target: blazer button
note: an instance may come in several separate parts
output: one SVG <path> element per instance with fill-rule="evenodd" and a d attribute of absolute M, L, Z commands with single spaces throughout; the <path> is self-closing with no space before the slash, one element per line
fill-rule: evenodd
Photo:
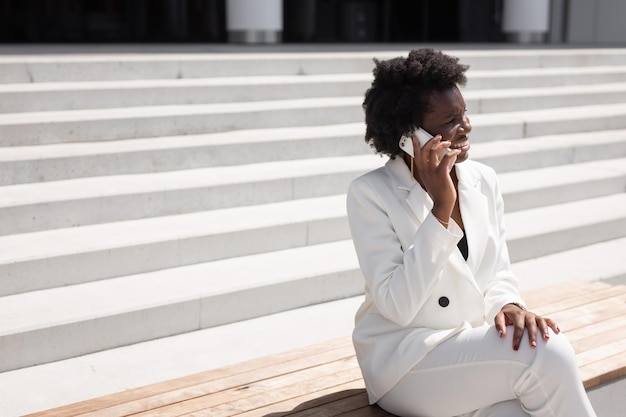
<path fill-rule="evenodd" d="M 449 300 L 447 297 L 444 296 L 439 298 L 438 302 L 441 307 L 446 307 L 448 306 L 450 301 Z"/>

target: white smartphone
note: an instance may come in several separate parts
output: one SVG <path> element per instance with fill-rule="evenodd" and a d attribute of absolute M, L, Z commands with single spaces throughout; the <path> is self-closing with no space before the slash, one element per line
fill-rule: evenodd
<path fill-rule="evenodd" d="M 403 135 L 400 140 L 399 145 L 401 149 L 412 157 L 414 157 L 413 142 L 411 138 Z M 414 130 L 413 134 L 417 137 L 420 147 L 423 147 L 433 136 L 421 127 L 415 130 Z M 447 148 L 443 148 L 439 155 L 440 160 L 444 154 L 450 150 Z"/>

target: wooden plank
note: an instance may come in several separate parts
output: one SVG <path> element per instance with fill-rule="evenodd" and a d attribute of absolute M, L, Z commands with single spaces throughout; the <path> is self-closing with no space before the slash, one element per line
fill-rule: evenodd
<path fill-rule="evenodd" d="M 378 406 L 376 404 L 372 406 L 366 406 L 353 411 L 341 414 L 342 417 L 376 417 L 395 416 L 390 414 Z"/>
<path fill-rule="evenodd" d="M 582 294 L 600 289 L 606 288 L 609 284 L 597 281 L 589 282 L 577 280 L 569 282 L 551 285 L 537 289 L 523 292 L 521 295 L 524 300 L 532 311 L 552 303 L 558 300 L 565 299 L 571 297 L 575 297 Z"/>
<path fill-rule="evenodd" d="M 93 412 L 83 414 L 79 416 L 119 417 L 148 411 L 174 404 L 178 404 L 190 400 L 213 394 L 215 399 L 219 398 L 217 394 L 224 391 L 237 392 L 243 395 L 253 395 L 249 388 L 252 383 L 256 387 L 262 385 L 263 381 L 291 375 L 295 373 L 302 373 L 317 366 L 326 365 L 332 366 L 338 361 L 352 360 L 355 356 L 352 346 L 328 352 L 321 353 L 315 357 L 302 358 L 270 367 L 252 371 L 217 380 L 205 382 L 181 389 L 172 391 L 126 403 L 120 404 Z"/>
<path fill-rule="evenodd" d="M 569 331 L 595 323 L 613 318 L 626 313 L 626 305 L 624 302 L 624 294 L 619 296 L 608 298 L 570 309 L 553 313 L 550 317 L 557 322 L 560 328 L 565 331 Z"/>
<path fill-rule="evenodd" d="M 358 380 L 317 391 L 262 407 L 247 411 L 236 415 L 238 417 L 263 417 L 271 414 L 274 417 L 280 417 L 288 415 L 294 412 L 321 406 L 331 402 L 355 395 L 366 395 L 364 382 L 360 377 Z"/>
<path fill-rule="evenodd" d="M 320 406 L 309 408 L 289 414 L 289 417 L 333 417 L 356 410 L 366 408 L 370 409 L 367 396 L 364 392 L 362 395 L 357 395 L 336 401 L 330 402 Z"/>
<path fill-rule="evenodd" d="M 605 332 L 573 341 L 569 339 L 577 354 L 581 354 L 598 348 L 604 345 L 609 345 L 622 340 L 626 340 L 626 321 L 624 317 L 620 317 L 622 322 L 621 326 Z"/>
<path fill-rule="evenodd" d="M 626 376 L 626 351 L 623 351 L 616 355 L 608 357 L 592 363 L 579 367 L 580 372 L 585 388 L 589 389 L 622 377 Z"/>
<path fill-rule="evenodd" d="M 614 331 L 624 325 L 625 319 L 623 315 L 617 315 L 617 316 L 607 319 L 595 322 L 572 330 L 565 333 L 569 341 L 573 344 L 578 341 L 586 338 L 601 335 L 605 333 Z"/>
<path fill-rule="evenodd" d="M 276 376 L 282 373 L 287 373 L 339 359 L 354 356 L 354 350 L 350 338 L 342 338 L 325 343 L 253 360 L 238 364 L 214 370 L 199 373 L 89 400 L 33 414 L 27 417 L 45 417 L 85 416 L 94 415 L 112 417 L 123 416 L 171 403 L 238 386 L 261 379 Z"/>
<path fill-rule="evenodd" d="M 264 407 L 270 407 L 275 404 L 283 402 L 290 399 L 301 398 L 312 393 L 318 393 L 328 388 L 332 388 L 338 385 L 357 382 L 361 379 L 361 374 L 355 361 L 352 368 L 339 372 L 330 372 L 315 378 L 300 380 L 296 383 L 261 392 L 255 395 L 204 409 L 196 411 L 190 415 L 202 416 L 207 415 L 213 417 L 231 417 L 253 409 Z M 336 401 L 343 401 L 343 399 L 336 399 Z"/>
<path fill-rule="evenodd" d="M 314 381 L 319 378 L 329 375 L 337 375 L 343 371 L 354 372 L 356 376 L 360 377 L 356 359 L 355 357 L 322 365 L 283 375 L 251 383 L 246 385 L 201 396 L 138 413 L 132 415 L 138 417 L 167 416 L 192 413 L 207 409 L 255 395 L 265 393 L 287 387 L 297 387 L 305 381 Z"/>
<path fill-rule="evenodd" d="M 608 344 L 602 345 L 578 354 L 576 356 L 579 363 L 579 367 L 583 367 L 594 362 L 602 360 L 626 352 L 626 339 L 621 339 Z"/>
<path fill-rule="evenodd" d="M 608 299 L 621 296 L 626 300 L 626 286 L 620 286 L 610 286 L 592 291 L 586 291 L 577 295 L 564 298 L 555 293 L 553 302 L 533 310 L 539 314 L 548 316 L 571 309 L 602 301 Z"/>

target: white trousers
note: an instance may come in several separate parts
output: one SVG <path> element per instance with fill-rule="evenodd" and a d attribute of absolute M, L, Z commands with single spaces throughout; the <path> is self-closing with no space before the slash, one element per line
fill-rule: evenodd
<path fill-rule="evenodd" d="M 506 338 L 501 339 L 492 325 L 463 331 L 439 345 L 431 352 L 388 393 L 379 400 L 378 404 L 388 412 L 404 417 L 562 417 L 596 417 L 580 379 L 573 349 L 563 334 L 556 335 L 551 330 L 548 342 L 539 337 L 537 348 L 530 348 L 526 331 L 518 352 L 512 349 L 513 328 L 508 326 Z"/>

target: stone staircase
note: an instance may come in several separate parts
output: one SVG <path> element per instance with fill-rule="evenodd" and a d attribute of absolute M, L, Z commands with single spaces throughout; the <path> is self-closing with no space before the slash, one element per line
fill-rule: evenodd
<path fill-rule="evenodd" d="M 362 284 L 345 217 L 345 191 L 351 179 L 385 162 L 371 153 L 363 140 L 362 96 L 370 81 L 373 56 L 387 59 L 407 52 L 392 52 L 165 54 L 0 56 L 0 382 L 62 360 L 194 332 L 305 307 L 360 296 Z M 535 287 L 569 279 L 624 279 L 626 264 L 620 260 L 626 245 L 626 49 L 542 50 L 447 50 L 472 66 L 464 93 L 473 127 L 471 158 L 490 164 L 499 172 L 505 203 L 510 254 L 520 281 Z"/>

